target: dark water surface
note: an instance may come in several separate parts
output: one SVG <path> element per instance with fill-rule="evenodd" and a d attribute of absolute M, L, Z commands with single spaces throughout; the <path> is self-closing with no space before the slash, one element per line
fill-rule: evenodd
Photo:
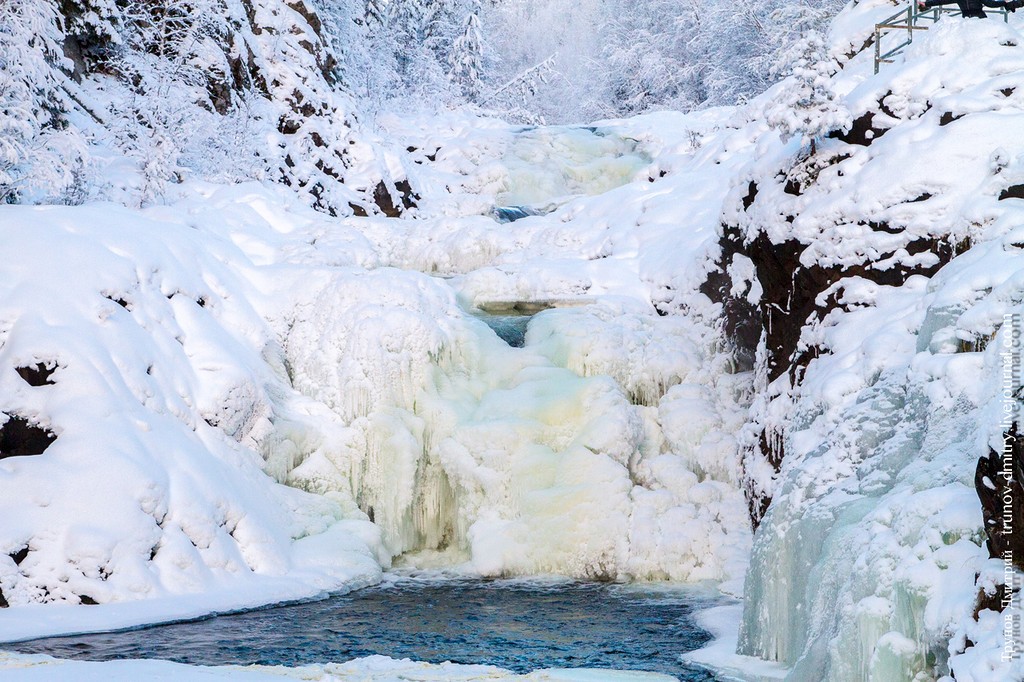
<path fill-rule="evenodd" d="M 529 321 L 533 315 L 517 314 L 490 314 L 476 313 L 477 317 L 485 322 L 495 333 L 499 337 L 512 347 L 521 348 L 525 345 L 525 338 Z"/>
<path fill-rule="evenodd" d="M 542 215 L 542 212 L 527 206 L 504 206 L 502 207 L 494 207 L 491 212 L 496 222 L 503 224 L 514 222 L 521 219 L 532 216 Z"/>
<path fill-rule="evenodd" d="M 157 658 L 198 665 L 263 664 L 292 666 L 346 660 L 375 654 L 440 663 L 490 664 L 520 672 L 551 667 L 589 667 L 662 672 L 693 682 L 714 680 L 710 674 L 681 664 L 679 654 L 703 646 L 710 637 L 692 622 L 693 611 L 710 605 L 712 597 L 643 587 L 569 583 L 543 584 L 508 581 L 490 582 L 475 580 L 402 580 L 324 600 L 131 631 L 48 639 L 5 645 L 18 651 L 79 659 Z"/>

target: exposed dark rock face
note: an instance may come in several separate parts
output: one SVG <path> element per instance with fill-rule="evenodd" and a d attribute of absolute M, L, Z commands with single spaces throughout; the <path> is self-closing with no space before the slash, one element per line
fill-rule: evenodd
<path fill-rule="evenodd" d="M 35 364 L 37 365 L 16 368 L 17 372 L 22 379 L 31 386 L 36 387 L 47 385 L 53 385 L 54 383 L 50 378 L 56 369 L 55 365 L 51 366 L 47 366 L 41 363 Z"/>
<path fill-rule="evenodd" d="M 762 388 L 777 396 L 800 385 L 808 364 L 827 350 L 804 341 L 806 328 L 824 319 L 831 311 L 842 307 L 842 281 L 856 277 L 882 286 L 899 286 L 915 275 L 931 277 L 954 257 L 957 247 L 943 236 L 918 236 L 905 233 L 903 226 L 879 219 L 856 222 L 879 236 L 858 253 L 851 252 L 841 265 L 810 257 L 808 238 L 785 237 L 787 224 L 798 222 L 795 215 L 779 215 L 779 207 L 790 205 L 798 212 L 800 198 L 815 188 L 819 175 L 851 155 L 830 150 L 794 159 L 791 169 L 782 169 L 772 178 L 749 181 L 744 195 L 737 198 L 742 207 L 733 224 L 724 224 L 719 244 L 721 256 L 700 290 L 714 302 L 721 303 L 721 325 L 738 371 L 755 370 Z M 846 143 L 867 146 L 884 134 L 892 114 L 879 102 L 880 110 L 862 114 L 848 133 L 834 133 L 831 137 Z M 784 459 L 785 427 L 766 425 L 750 445 L 755 459 L 766 461 L 778 472 Z M 748 300 L 749 286 L 738 293 L 729 270 L 740 256 L 750 261 L 759 295 Z M 748 506 L 753 525 L 757 527 L 771 500 L 750 481 L 746 483 Z M 906 203 L 926 202 L 932 195 L 923 192 Z M 806 233 L 806 226 L 790 234 Z M 922 254 L 932 254 L 930 258 L 916 259 Z M 838 169 L 831 177 L 843 177 Z"/>
<path fill-rule="evenodd" d="M 1000 201 L 1008 199 L 1024 199 L 1024 184 L 1017 184 L 1019 185 L 1014 185 L 1002 190 L 998 198 Z"/>
<path fill-rule="evenodd" d="M 391 193 L 383 181 L 376 186 L 373 194 L 374 202 L 383 214 L 393 218 L 400 217 L 405 209 L 415 208 L 418 196 L 414 194 L 411 186 L 408 180 L 401 180 L 394 184 L 399 195 L 400 205 L 396 205 L 395 201 Z"/>
<path fill-rule="evenodd" d="M 16 565 L 20 565 L 27 558 L 29 551 L 29 547 L 27 546 L 10 555 L 11 559 L 15 562 Z"/>
<path fill-rule="evenodd" d="M 415 208 L 421 197 L 414 192 L 412 187 L 407 179 L 399 180 L 395 185 L 396 189 L 400 194 L 403 207 L 406 209 Z"/>
<path fill-rule="evenodd" d="M 940 117 L 939 125 L 942 127 L 946 126 L 959 119 L 963 117 L 963 115 L 955 115 L 951 112 L 944 112 Z"/>
<path fill-rule="evenodd" d="M 131 307 L 130 303 L 123 297 L 119 296 L 115 297 L 113 294 L 108 294 L 103 297 L 119 305 L 123 308 L 130 311 Z"/>
<path fill-rule="evenodd" d="M 874 118 L 874 112 L 868 112 L 855 119 L 849 131 L 844 133 L 840 131 L 833 132 L 830 136 L 843 141 L 849 144 L 854 144 L 862 146 L 869 146 L 882 131 L 875 130 L 872 126 L 872 122 Z"/>
<path fill-rule="evenodd" d="M 1003 434 L 1003 451 L 990 450 L 988 456 L 978 459 L 975 477 L 975 488 L 981 503 L 990 557 L 1002 559 L 1009 556 L 1018 570 L 1024 570 L 1024 434 L 1020 434 L 1016 424 Z"/>
<path fill-rule="evenodd" d="M 849 144 L 867 147 L 886 133 L 889 128 L 879 125 L 875 126 L 876 112 L 872 111 L 867 111 L 855 119 L 848 131 L 836 131 L 829 133 L 827 137 L 840 140 Z"/>
<path fill-rule="evenodd" d="M 722 323 L 726 339 L 738 370 L 747 371 L 753 369 L 756 350 L 763 328 L 759 306 L 755 306 L 743 298 L 730 295 L 732 283 L 726 269 L 738 253 L 743 255 L 744 251 L 739 231 L 733 227 L 723 226 L 723 236 L 720 241 L 721 255 L 717 267 L 709 273 L 707 278 L 699 290 L 713 301 L 722 304 Z M 752 183 L 747 196 L 752 204 L 756 193 L 756 184 Z M 750 206 L 745 199 L 744 206 Z"/>
<path fill-rule="evenodd" d="M 946 241 L 920 238 L 908 242 L 905 247 L 910 256 L 929 251 L 939 257 L 936 263 L 926 267 L 907 267 L 899 265 L 883 270 L 874 268 L 870 262 L 847 267 L 826 267 L 801 264 L 801 255 L 808 246 L 792 239 L 775 245 L 763 231 L 750 241 L 741 241 L 738 228 L 725 228 L 721 241 L 722 259 L 717 270 L 709 276 L 701 290 L 713 300 L 723 302 L 725 330 L 731 341 L 744 353 L 752 353 L 762 336 L 766 344 L 768 381 L 774 381 L 788 371 L 792 377 L 810 359 L 797 352 L 803 327 L 811 320 L 820 319 L 838 304 L 832 299 L 818 305 L 817 297 L 840 280 L 849 277 L 860 277 L 882 285 L 900 285 L 913 275 L 931 276 L 953 257 L 953 246 Z M 725 269 L 736 254 L 744 255 L 754 263 L 757 278 L 763 290 L 760 303 L 756 308 L 743 299 L 738 300 L 728 294 L 731 284 Z M 878 232 L 896 233 L 887 226 L 872 225 Z M 892 259 L 894 252 L 879 255 L 878 260 Z"/>
<path fill-rule="evenodd" d="M 375 187 L 373 196 L 374 202 L 383 214 L 388 217 L 400 217 L 401 211 L 395 204 L 390 192 L 384 183 L 381 182 Z"/>
<path fill-rule="evenodd" d="M 0 428 L 0 459 L 11 457 L 22 456 L 40 455 L 57 439 L 52 432 L 33 424 L 24 418 L 16 415 L 9 418 Z"/>
<path fill-rule="evenodd" d="M 987 456 L 979 458 L 975 475 L 975 488 L 981 504 L 987 538 L 986 545 L 991 558 L 1009 562 L 1018 570 L 1024 570 L 1024 515 L 1024 435 L 1020 434 L 1016 424 L 1003 434 L 1003 451 L 990 450 Z M 998 585 L 992 593 L 979 588 L 973 616 L 976 621 L 981 611 L 987 609 L 998 612 L 1003 611 L 1009 603 L 1007 585 Z"/>
<path fill-rule="evenodd" d="M 759 190 L 757 184 L 752 180 L 748 185 L 748 190 L 747 195 L 743 198 L 742 202 L 744 210 L 750 209 L 756 199 Z"/>

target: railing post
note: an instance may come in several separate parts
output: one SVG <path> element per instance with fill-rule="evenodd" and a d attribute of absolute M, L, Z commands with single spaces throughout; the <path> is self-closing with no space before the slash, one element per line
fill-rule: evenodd
<path fill-rule="evenodd" d="M 878 74 L 880 69 L 881 47 L 881 30 L 877 24 L 875 29 L 874 52 L 874 74 Z"/>
<path fill-rule="evenodd" d="M 911 0 L 906 7 L 880 22 L 875 24 L 874 37 L 874 73 L 879 73 L 882 63 L 891 63 L 892 57 L 903 52 L 906 47 L 912 44 L 915 30 L 927 30 L 928 27 L 919 25 L 926 19 L 936 23 L 942 17 L 942 7 L 937 7 L 918 13 L 915 0 Z M 905 40 L 888 50 L 882 49 L 882 40 L 887 34 L 906 29 L 907 33 Z"/>

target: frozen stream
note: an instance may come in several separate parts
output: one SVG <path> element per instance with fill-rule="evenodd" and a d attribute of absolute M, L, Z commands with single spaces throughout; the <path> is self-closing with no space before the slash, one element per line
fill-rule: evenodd
<path fill-rule="evenodd" d="M 550 667 L 589 667 L 662 672 L 690 682 L 714 680 L 708 673 L 682 665 L 678 654 L 700 647 L 710 638 L 691 621 L 694 610 L 708 605 L 712 598 L 703 593 L 654 587 L 576 583 L 457 580 L 432 581 L 402 580 L 322 601 L 278 607 L 196 621 L 125 632 L 48 639 L 7 645 L 21 652 L 91 660 L 157 658 L 198 665 L 261 664 L 294 666 L 327 661 L 341 661 L 375 654 L 439 663 L 492 664 L 519 672 Z"/>

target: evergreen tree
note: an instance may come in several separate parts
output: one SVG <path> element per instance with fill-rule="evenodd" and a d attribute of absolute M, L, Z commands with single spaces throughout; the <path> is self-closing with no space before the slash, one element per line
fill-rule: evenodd
<path fill-rule="evenodd" d="M 832 88 L 831 76 L 835 69 L 835 63 L 828 56 L 824 41 L 818 33 L 810 32 L 794 45 L 783 57 L 781 61 L 788 76 L 779 94 L 766 113 L 766 122 L 777 131 L 784 140 L 800 136 L 802 143 L 810 141 L 812 155 L 815 151 L 816 140 L 827 133 L 839 129 L 848 129 L 852 122 L 850 113 L 840 101 Z"/>
<path fill-rule="evenodd" d="M 398 0 L 389 4 L 390 10 L 389 23 L 402 38 L 416 44 L 421 43 L 424 37 L 424 28 L 429 7 L 425 0 Z M 410 43 L 406 43 L 407 48 Z"/>
<path fill-rule="evenodd" d="M 364 17 L 365 22 L 371 26 L 383 26 L 387 23 L 388 9 L 386 0 L 366 0 L 365 4 Z"/>
<path fill-rule="evenodd" d="M 483 62 L 484 42 L 482 34 L 480 16 L 481 9 L 480 0 L 473 0 L 469 5 L 468 12 L 464 21 L 462 33 L 455 40 L 450 58 L 451 67 L 450 76 L 460 89 L 463 95 L 471 101 L 478 100 L 481 91 L 483 75 Z"/>

